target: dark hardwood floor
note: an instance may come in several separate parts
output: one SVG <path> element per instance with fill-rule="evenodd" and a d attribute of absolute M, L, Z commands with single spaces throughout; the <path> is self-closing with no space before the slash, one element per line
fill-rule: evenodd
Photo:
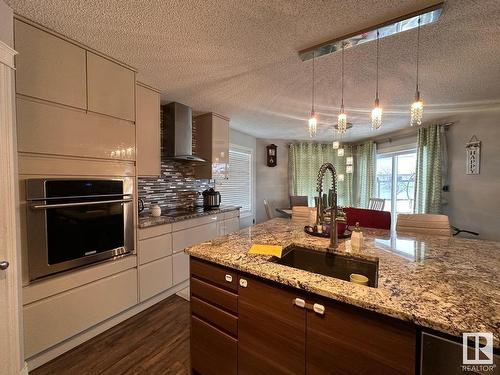
<path fill-rule="evenodd" d="M 96 375 L 101 374 L 114 375 L 125 374 L 188 374 L 190 366 L 189 343 L 189 303 L 178 296 L 174 295 L 131 318 L 108 330 L 31 372 L 30 375 L 63 374 L 79 375 L 88 374 Z"/>

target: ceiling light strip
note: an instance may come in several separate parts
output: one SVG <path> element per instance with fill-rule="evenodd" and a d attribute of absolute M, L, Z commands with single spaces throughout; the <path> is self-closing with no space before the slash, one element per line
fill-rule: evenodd
<path fill-rule="evenodd" d="M 302 61 L 310 60 L 314 56 L 317 58 L 326 55 L 334 53 L 341 50 L 344 44 L 344 48 L 350 48 L 368 42 L 372 41 L 377 39 L 377 29 L 379 32 L 379 38 L 383 38 L 389 36 L 413 29 L 418 27 L 419 17 L 420 19 L 420 26 L 422 26 L 436 22 L 440 17 L 443 9 L 444 1 L 420 10 L 382 23 L 335 39 L 324 42 L 302 50 L 298 52 L 299 56 Z"/>

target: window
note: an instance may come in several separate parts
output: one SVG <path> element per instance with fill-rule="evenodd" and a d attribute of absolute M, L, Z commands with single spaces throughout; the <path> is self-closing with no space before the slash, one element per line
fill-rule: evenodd
<path fill-rule="evenodd" d="M 221 194 L 221 202 L 225 205 L 241 206 L 241 216 L 250 215 L 252 214 L 252 154 L 252 150 L 247 148 L 231 145 L 229 152 L 229 168 L 228 179 L 216 180 L 216 186 Z"/>
<path fill-rule="evenodd" d="M 414 196 L 416 169 L 416 152 L 413 150 L 389 154 L 377 155 L 376 172 L 376 196 L 385 200 L 384 210 L 390 212 L 394 221 L 398 213 L 413 213 L 414 203 Z"/>

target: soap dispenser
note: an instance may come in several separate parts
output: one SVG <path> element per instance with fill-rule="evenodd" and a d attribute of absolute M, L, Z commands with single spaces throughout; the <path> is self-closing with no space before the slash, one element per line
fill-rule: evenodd
<path fill-rule="evenodd" d="M 360 249 L 362 248 L 364 243 L 364 239 L 363 234 L 359 226 L 359 222 L 356 222 L 355 227 L 353 230 L 351 237 L 351 244 L 352 248 Z"/>

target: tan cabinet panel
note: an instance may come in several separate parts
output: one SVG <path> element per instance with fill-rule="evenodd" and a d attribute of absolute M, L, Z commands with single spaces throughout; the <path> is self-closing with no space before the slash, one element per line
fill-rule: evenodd
<path fill-rule="evenodd" d="M 161 172 L 160 162 L 161 164 L 160 135 L 160 93 L 140 85 L 136 85 L 136 117 L 137 173 L 138 176 L 159 176 Z"/>
<path fill-rule="evenodd" d="M 24 333 L 25 357 L 28 358 L 83 331 L 104 320 L 137 304 L 137 269 L 135 268 L 116 275 L 88 284 L 25 306 L 23 310 L 24 314 Z"/>
<path fill-rule="evenodd" d="M 172 256 L 168 256 L 168 257 L 157 260 L 139 267 L 139 289 L 140 303 L 168 289 L 172 286 Z"/>
<path fill-rule="evenodd" d="M 86 109 L 86 71 L 85 50 L 65 40 L 20 21 L 15 20 L 15 48 L 19 53 L 16 57 L 16 89 L 18 93 L 79 108 Z"/>
<path fill-rule="evenodd" d="M 198 163 L 195 167 L 195 176 L 198 178 L 206 178 L 211 179 L 226 174 L 229 160 L 229 119 L 214 113 L 207 113 L 194 118 L 196 130 L 197 146 L 196 154 L 208 161 L 205 163 Z"/>
<path fill-rule="evenodd" d="M 189 255 L 183 252 L 172 255 L 173 261 L 173 284 L 176 285 L 188 279 L 189 277 Z"/>
<path fill-rule="evenodd" d="M 135 126 L 129 122 L 97 114 L 55 105 L 49 103 L 17 97 L 17 109 L 18 147 L 19 152 L 28 152 L 44 154 L 102 158 L 120 160 L 135 160 Z"/>
<path fill-rule="evenodd" d="M 229 147 L 229 121 L 220 117 L 216 115 L 213 115 L 212 120 L 212 163 L 229 163 L 229 157 L 228 153 Z"/>
<path fill-rule="evenodd" d="M 88 100 L 88 110 L 99 113 L 131 121 L 135 121 L 135 72 L 109 60 L 88 51 L 87 54 L 87 78 Z"/>
<path fill-rule="evenodd" d="M 138 241 L 138 252 L 139 264 L 147 263 L 155 260 L 172 254 L 172 234 L 166 234 L 160 236 Z"/>

